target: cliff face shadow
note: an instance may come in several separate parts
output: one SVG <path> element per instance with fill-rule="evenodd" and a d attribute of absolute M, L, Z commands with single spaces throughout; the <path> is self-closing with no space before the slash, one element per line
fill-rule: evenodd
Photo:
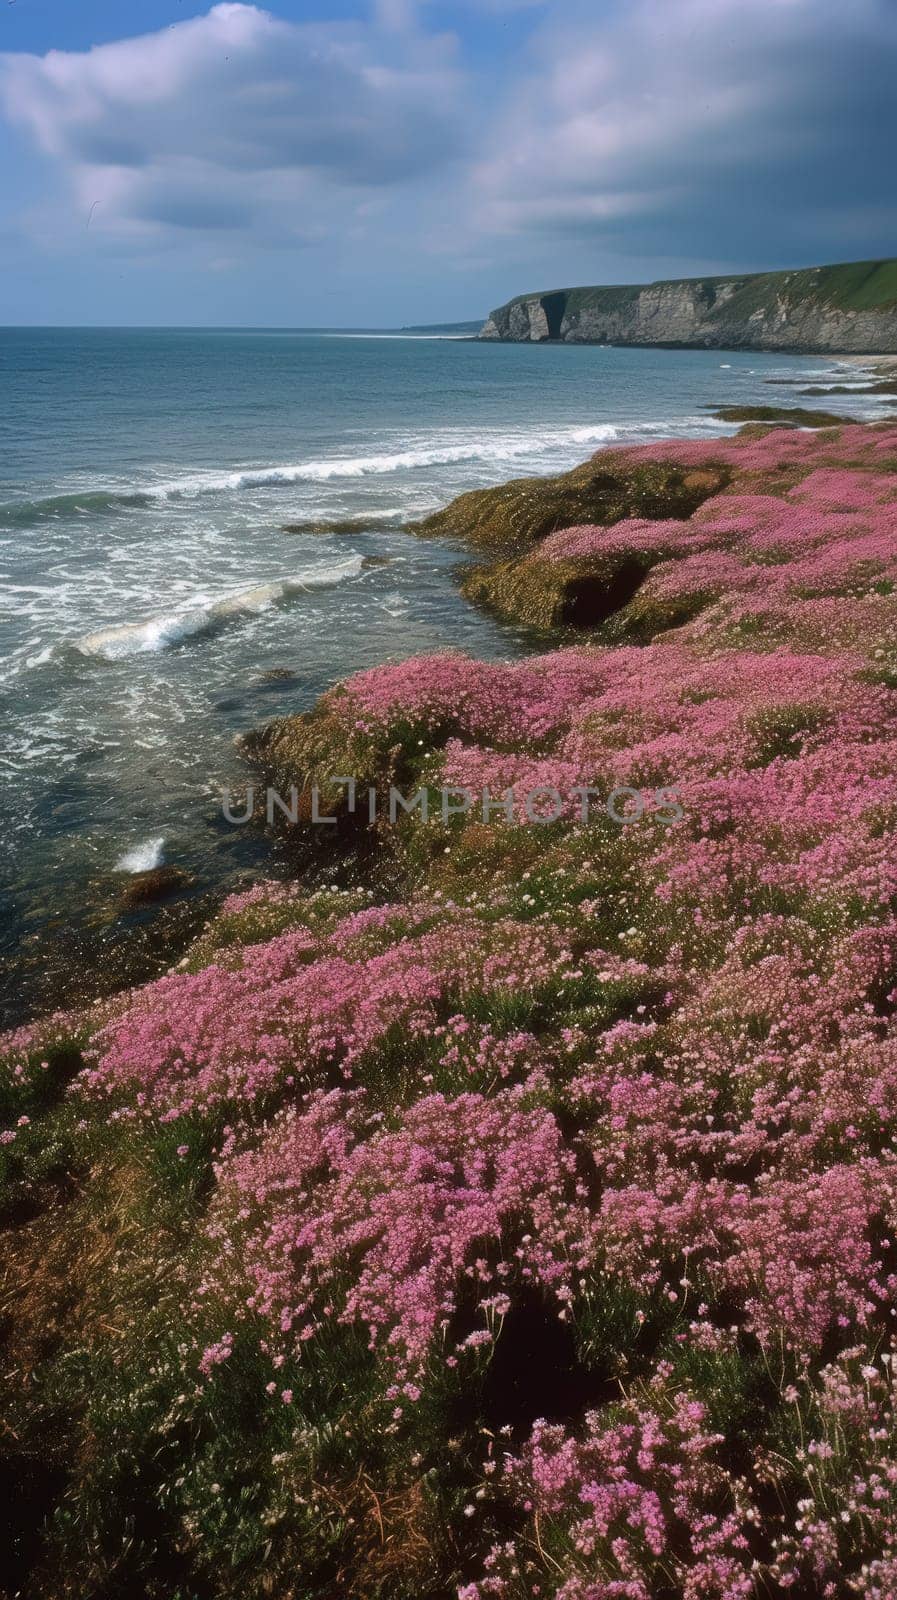
<path fill-rule="evenodd" d="M 562 321 L 566 307 L 567 295 L 563 292 L 555 292 L 542 297 L 540 301 L 541 307 L 545 314 L 548 327 L 548 340 L 557 340 L 561 338 L 561 331 Z"/>
<path fill-rule="evenodd" d="M 641 587 L 647 575 L 646 569 L 633 559 L 622 563 L 609 581 L 595 576 L 585 575 L 570 581 L 565 588 L 561 619 L 562 625 L 582 629 L 596 627 L 627 605 Z"/>

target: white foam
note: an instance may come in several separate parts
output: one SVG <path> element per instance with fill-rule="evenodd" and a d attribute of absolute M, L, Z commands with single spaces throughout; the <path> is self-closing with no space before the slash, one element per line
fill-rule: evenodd
<path fill-rule="evenodd" d="M 435 445 L 391 453 L 312 460 L 299 464 L 242 472 L 231 475 L 226 486 L 234 490 L 284 486 L 300 482 L 325 482 L 334 479 L 384 475 L 427 467 L 477 461 L 497 462 L 532 453 L 538 443 L 534 438 L 523 440 L 467 441 L 454 445 Z"/>
<path fill-rule="evenodd" d="M 164 860 L 164 837 L 160 836 L 143 842 L 125 853 L 116 861 L 114 870 L 134 874 L 151 871 L 162 865 Z"/>
<path fill-rule="evenodd" d="M 832 374 L 829 378 L 829 385 L 836 385 L 838 389 L 858 393 L 861 397 L 875 381 L 875 374 L 871 370 L 864 378 L 857 380 L 847 380 L 843 374 Z"/>
<path fill-rule="evenodd" d="M 111 661 L 145 653 L 159 653 L 192 637 L 210 632 L 232 618 L 259 613 L 300 593 L 330 586 L 359 575 L 362 570 L 363 556 L 355 555 L 328 566 L 310 568 L 282 579 L 233 592 L 215 600 L 198 599 L 192 603 L 158 617 L 110 626 L 82 636 L 73 642 L 81 654 Z"/>
<path fill-rule="evenodd" d="M 100 657 L 112 661 L 138 654 L 160 652 L 209 627 L 210 613 L 208 608 L 198 607 L 189 611 L 179 612 L 141 622 L 127 623 L 99 630 L 75 640 L 75 646 L 83 655 Z"/>
<path fill-rule="evenodd" d="M 461 436 L 444 432 L 421 436 L 405 448 L 358 455 L 333 455 L 290 463 L 277 463 L 224 473 L 207 470 L 164 481 L 96 488 L 93 493 L 107 492 L 125 500 L 166 502 L 215 494 L 284 488 L 303 483 L 323 483 L 402 473 L 434 467 L 482 463 L 499 469 L 518 458 L 537 463 L 547 456 L 553 460 L 586 444 L 599 446 L 633 434 L 672 436 L 706 426 L 706 419 L 678 417 L 651 423 L 627 422 L 574 425 L 558 428 L 522 428 L 513 432 L 479 433 Z M 393 514 L 383 511 L 370 514 L 382 518 Z"/>
<path fill-rule="evenodd" d="M 158 499 L 214 493 L 284 487 L 303 482 L 325 482 L 335 479 L 385 475 L 435 466 L 480 462 L 498 464 L 519 458 L 537 456 L 542 450 L 563 448 L 591 442 L 609 442 L 617 437 L 619 429 L 611 423 L 558 429 L 527 429 L 512 433 L 478 434 L 447 442 L 445 434 L 425 438 L 409 448 L 370 454 L 313 458 L 304 461 L 244 469 L 226 474 L 203 473 L 155 485 L 141 492 Z"/>
<path fill-rule="evenodd" d="M 612 442 L 619 437 L 620 430 L 617 426 L 609 424 L 600 424 L 571 429 L 561 442 L 573 445 L 594 443 L 599 444 Z"/>
<path fill-rule="evenodd" d="M 52 660 L 55 648 L 51 645 L 46 645 L 36 654 L 25 658 L 25 666 L 30 669 L 48 664 Z"/>

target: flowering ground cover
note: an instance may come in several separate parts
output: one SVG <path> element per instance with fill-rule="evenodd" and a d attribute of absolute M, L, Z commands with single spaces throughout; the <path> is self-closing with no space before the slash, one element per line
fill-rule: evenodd
<path fill-rule="evenodd" d="M 277 723 L 258 747 L 304 793 L 319 783 L 332 813 L 382 846 L 328 861 L 325 883 L 259 884 L 228 900 L 176 971 L 99 1007 L 38 1022 L 2 1041 L 4 1237 L 9 1248 L 7 1469 L 25 1488 L 14 1508 L 11 1564 L 22 1594 L 448 1598 L 464 1600 L 722 1600 L 897 1595 L 897 517 L 897 428 L 768 433 L 601 456 L 602 469 L 675 468 L 676 490 L 698 473 L 703 495 L 673 516 L 548 528 L 508 560 L 610 585 L 622 562 L 642 579 L 590 635 L 505 666 L 443 655 L 373 669 L 328 692 L 311 715 Z M 346 773 L 366 782 L 499 795 L 558 791 L 563 803 L 543 816 L 480 806 L 374 822 L 349 812 Z M 610 814 L 603 798 L 617 786 L 647 800 L 626 820 Z"/>

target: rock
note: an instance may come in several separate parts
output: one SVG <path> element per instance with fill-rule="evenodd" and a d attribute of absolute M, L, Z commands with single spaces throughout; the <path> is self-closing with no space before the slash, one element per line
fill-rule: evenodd
<path fill-rule="evenodd" d="M 160 866 L 144 872 L 134 874 L 121 889 L 118 902 L 120 910 L 128 911 L 169 898 L 187 888 L 193 881 L 190 874 L 174 866 Z"/>
<path fill-rule="evenodd" d="M 318 536 L 369 533 L 385 526 L 383 520 L 362 516 L 337 519 L 315 518 L 280 525 L 282 532 L 297 535 L 314 535 Z"/>
<path fill-rule="evenodd" d="M 688 517 L 708 497 L 729 482 L 730 469 L 710 463 L 696 470 L 670 461 L 634 461 L 605 450 L 571 471 L 554 477 L 518 479 L 489 489 L 469 491 L 408 530 L 422 537 L 457 537 L 476 549 L 507 557 L 524 554 L 556 529 L 587 524 L 610 524 L 629 516 L 654 519 Z"/>
<path fill-rule="evenodd" d="M 284 683 L 297 681 L 298 676 L 294 669 L 285 666 L 270 668 L 259 674 L 251 680 L 252 686 L 264 688 L 276 687 Z"/>
<path fill-rule="evenodd" d="M 538 551 L 525 559 L 472 569 L 462 579 L 462 590 L 466 597 L 514 623 L 540 629 L 565 628 L 584 630 L 597 628 L 629 603 L 646 577 L 649 566 L 625 556 L 606 569 L 598 571 L 588 562 L 542 560 Z"/>
<path fill-rule="evenodd" d="M 494 560 L 468 569 L 461 578 L 464 595 L 513 623 L 541 629 L 559 627 L 596 628 L 629 602 L 649 569 L 646 564 L 624 560 L 598 572 L 591 564 L 540 560 L 539 545 L 555 530 L 594 524 L 606 526 L 628 517 L 662 520 L 687 518 L 708 498 L 729 483 L 732 469 L 711 460 L 697 468 L 669 461 L 636 461 L 605 451 L 569 472 L 555 477 L 517 480 L 491 489 L 468 492 L 411 530 L 422 536 L 455 536 Z"/>
<path fill-rule="evenodd" d="M 849 419 L 844 416 L 825 411 L 794 407 L 781 407 L 762 405 L 733 405 L 710 409 L 713 417 L 721 421 L 749 423 L 768 423 L 800 428 L 814 429 L 834 426 L 841 427 Z"/>

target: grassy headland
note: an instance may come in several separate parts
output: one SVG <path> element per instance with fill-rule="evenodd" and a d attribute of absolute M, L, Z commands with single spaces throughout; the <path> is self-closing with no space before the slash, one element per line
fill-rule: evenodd
<path fill-rule="evenodd" d="M 492 312 L 480 332 L 483 338 L 536 341 L 552 340 L 628 344 L 880 353 L 897 352 L 897 258 L 771 272 L 659 281 L 643 285 L 587 286 L 520 294 Z"/>

